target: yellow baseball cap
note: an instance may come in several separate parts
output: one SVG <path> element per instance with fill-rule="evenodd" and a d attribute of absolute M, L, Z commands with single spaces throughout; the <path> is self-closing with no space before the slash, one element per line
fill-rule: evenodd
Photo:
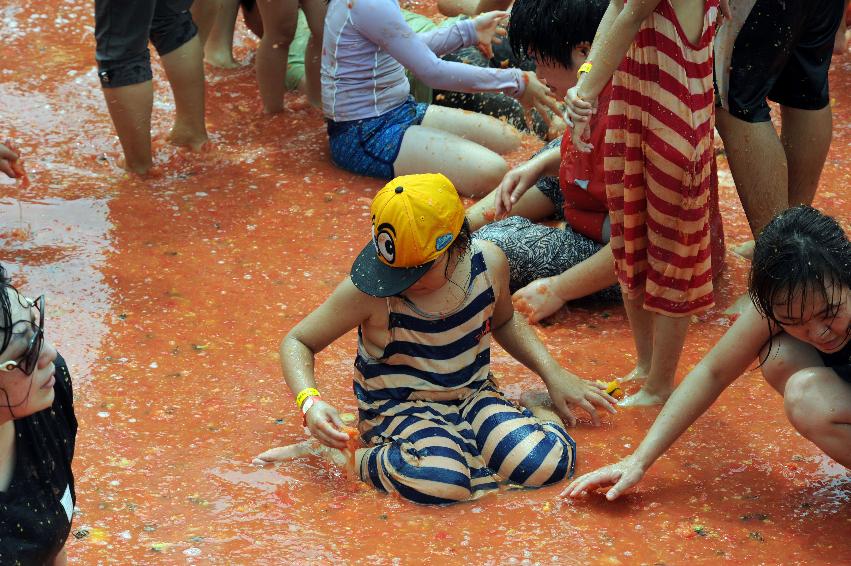
<path fill-rule="evenodd" d="M 458 235 L 464 223 L 465 211 L 456 190 L 448 178 L 441 174 L 417 174 L 397 177 L 385 185 L 376 195 L 371 206 L 372 230 L 372 242 L 366 245 L 353 264 L 351 271 L 352 282 L 362 291 L 377 298 L 399 294 L 416 282 L 449 247 Z"/>

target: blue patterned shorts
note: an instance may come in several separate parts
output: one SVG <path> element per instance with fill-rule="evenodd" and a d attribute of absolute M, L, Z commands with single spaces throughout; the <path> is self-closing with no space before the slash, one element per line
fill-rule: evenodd
<path fill-rule="evenodd" d="M 328 131 L 332 161 L 340 168 L 357 174 L 390 180 L 395 177 L 393 165 L 399 153 L 404 134 L 408 127 L 420 124 L 429 105 L 423 103 L 417 103 L 410 95 L 408 100 L 398 107 L 378 117 L 341 122 L 328 121 Z"/>

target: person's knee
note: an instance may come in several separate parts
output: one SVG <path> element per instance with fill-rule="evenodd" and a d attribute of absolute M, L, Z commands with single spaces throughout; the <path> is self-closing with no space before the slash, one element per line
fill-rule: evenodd
<path fill-rule="evenodd" d="M 364 480 L 384 490 L 394 491 L 407 500 L 421 504 L 444 504 L 468 500 L 472 493 L 471 475 L 465 456 L 461 451 L 442 442 L 429 446 L 416 447 L 413 443 L 403 440 L 397 440 L 380 450 L 375 451 L 370 455 L 362 472 Z"/>
<path fill-rule="evenodd" d="M 415 503 L 424 504 L 444 504 L 455 503 L 469 500 L 473 494 L 470 485 L 461 485 L 445 484 L 434 482 L 421 482 L 415 486 L 408 486 L 407 490 L 399 490 L 400 495 L 409 500 Z"/>
<path fill-rule="evenodd" d="M 456 468 L 447 467 L 446 462 L 438 458 L 426 457 L 421 459 L 415 464 L 391 473 L 390 478 L 397 492 L 404 498 L 416 503 L 425 504 L 442 504 L 465 501 L 471 498 L 472 492 L 469 470 L 461 471 Z"/>
<path fill-rule="evenodd" d="M 818 434 L 831 424 L 831 418 L 827 408 L 822 401 L 818 391 L 823 381 L 818 369 L 809 368 L 795 373 L 787 380 L 784 396 L 784 408 L 790 423 L 805 437 L 810 439 Z"/>
<path fill-rule="evenodd" d="M 288 48 L 294 39 L 297 26 L 297 20 L 278 22 L 276 26 L 265 25 L 263 39 L 267 41 L 271 41 L 277 48 Z"/>
<path fill-rule="evenodd" d="M 550 423 L 543 425 L 544 436 L 537 444 L 514 469 L 508 478 L 513 482 L 528 487 L 540 487 L 558 482 L 570 476 L 573 472 L 576 453 L 575 443 L 563 431 L 555 431 L 556 426 Z"/>
<path fill-rule="evenodd" d="M 759 357 L 765 360 L 760 367 L 765 380 L 775 389 L 783 395 L 786 382 L 797 369 L 797 365 L 789 363 L 789 356 L 783 355 L 782 348 L 782 343 L 775 342 L 771 347 L 770 351 L 764 348 Z M 778 339 L 782 342 L 782 338 Z"/>

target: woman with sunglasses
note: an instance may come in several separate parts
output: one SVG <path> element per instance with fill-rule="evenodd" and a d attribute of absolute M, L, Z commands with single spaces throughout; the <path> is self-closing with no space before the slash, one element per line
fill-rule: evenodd
<path fill-rule="evenodd" d="M 11 284 L 4 269 L 0 265 L 0 564 L 47 564 L 62 565 L 66 563 L 64 545 L 69 533 L 75 499 L 73 474 L 71 469 L 77 426 L 73 408 L 72 387 L 68 368 L 52 344 L 44 339 L 45 296 L 32 300 L 24 297 Z"/>

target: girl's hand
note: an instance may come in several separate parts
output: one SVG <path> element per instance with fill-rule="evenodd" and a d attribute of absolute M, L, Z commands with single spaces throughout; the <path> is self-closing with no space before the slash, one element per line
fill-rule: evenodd
<path fill-rule="evenodd" d="M 585 122 L 587 123 L 593 113 L 593 104 L 581 98 L 578 94 L 578 87 L 574 86 L 568 90 L 565 96 L 565 110 L 564 114 L 568 127 L 574 128 L 580 123 Z"/>
<path fill-rule="evenodd" d="M 601 408 L 612 414 L 616 413 L 615 406 L 616 400 L 608 395 L 605 391 L 606 386 L 599 383 L 584 380 L 562 369 L 554 379 L 546 380 L 547 388 L 554 405 L 559 413 L 567 419 L 569 426 L 576 426 L 577 419 L 569 405 L 576 405 L 588 412 L 592 419 L 594 426 L 599 426 L 600 422 L 596 409 Z"/>
<path fill-rule="evenodd" d="M 580 497 L 591 491 L 611 485 L 613 486 L 606 494 L 607 500 L 611 501 L 619 497 L 622 493 L 636 484 L 642 479 L 646 470 L 635 460 L 634 456 L 629 456 L 618 463 L 603 467 L 573 480 L 561 494 L 562 497 Z"/>
<path fill-rule="evenodd" d="M 9 177 L 14 178 L 20 177 L 19 168 L 15 166 L 19 158 L 19 157 L 11 143 L 7 141 L 6 144 L 0 144 L 0 170 Z"/>
<path fill-rule="evenodd" d="M 549 116 L 550 111 L 556 115 L 561 114 L 562 110 L 552 93 L 552 89 L 543 81 L 539 79 L 534 72 L 528 71 L 524 71 L 523 75 L 525 83 L 525 89 L 523 94 L 519 100 L 523 106 L 529 109 L 535 108 L 541 117 L 549 127 L 551 123 Z"/>
<path fill-rule="evenodd" d="M 311 434 L 324 445 L 342 450 L 346 449 L 349 436 L 342 429 L 344 424 L 336 408 L 325 402 L 320 399 L 316 399 L 306 414 L 306 420 L 307 426 Z"/>
<path fill-rule="evenodd" d="M 498 25 L 508 17 L 508 13 L 504 11 L 492 11 L 481 14 L 474 19 L 474 24 L 477 32 L 478 40 L 478 47 L 489 60 L 493 55 L 492 44 L 501 44 L 500 37 L 507 35 L 506 29 Z"/>
<path fill-rule="evenodd" d="M 574 146 L 579 152 L 588 153 L 593 149 L 593 145 L 585 141 L 587 135 L 590 118 L 594 111 L 595 104 L 591 101 L 584 100 L 578 94 L 578 87 L 574 86 L 567 93 L 565 97 L 566 110 L 565 111 L 565 118 L 572 130 L 571 139 Z"/>
<path fill-rule="evenodd" d="M 571 138 L 574 147 L 579 151 L 583 153 L 590 153 L 594 145 L 585 140 L 589 137 L 587 133 L 588 128 L 588 122 L 580 122 L 575 125 L 572 131 Z"/>
<path fill-rule="evenodd" d="M 518 166 L 511 170 L 505 175 L 495 191 L 495 199 L 494 203 L 495 215 L 496 220 L 508 215 L 512 207 L 528 189 L 535 185 L 541 175 L 541 167 L 537 164 L 535 158 Z"/>

